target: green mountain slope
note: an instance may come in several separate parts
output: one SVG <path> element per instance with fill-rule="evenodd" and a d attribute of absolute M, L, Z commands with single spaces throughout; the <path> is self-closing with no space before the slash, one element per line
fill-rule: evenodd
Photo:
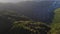
<path fill-rule="evenodd" d="M 53 22 L 56 23 L 60 23 L 60 8 L 57 9 L 53 12 L 55 12 L 55 16 Z"/>
<path fill-rule="evenodd" d="M 53 34 L 60 34 L 60 8 L 59 8 L 55 10 L 55 17 L 51 26 L 52 29 L 51 29 L 50 33 Z"/>

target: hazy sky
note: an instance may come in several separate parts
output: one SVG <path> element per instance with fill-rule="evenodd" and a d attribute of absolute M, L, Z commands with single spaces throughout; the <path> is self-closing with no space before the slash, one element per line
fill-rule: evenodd
<path fill-rule="evenodd" d="M 16 2 L 21 1 L 23 0 L 0 0 L 0 2 Z"/>
<path fill-rule="evenodd" d="M 5 2 L 3 3 L 8 2 L 17 2 L 24 1 L 28 1 L 26 0 L 0 0 L 0 2 Z M 32 0 L 27 0 L 30 1 Z"/>
<path fill-rule="evenodd" d="M 20 1 L 32 1 L 32 0 L 0 0 L 0 2 L 6 3 L 6 2 L 20 2 Z M 34 1 L 38 1 L 38 0 L 34 0 Z M 40 1 L 40 0 L 39 1 Z"/>
<path fill-rule="evenodd" d="M 20 2 L 20 1 L 27 1 L 27 0 L 0 0 L 0 2 L 6 3 L 6 2 Z M 39 0 L 39 1 L 44 1 L 44 0 Z M 47 1 L 51 1 L 51 0 L 47 0 Z M 28 1 L 31 1 L 31 0 L 28 0 Z M 37 2 L 38 0 L 36 0 Z M 34 1 L 35 1 L 35 0 Z M 46 1 L 46 0 L 45 1 Z M 55 1 L 56 1 L 56 0 Z"/>

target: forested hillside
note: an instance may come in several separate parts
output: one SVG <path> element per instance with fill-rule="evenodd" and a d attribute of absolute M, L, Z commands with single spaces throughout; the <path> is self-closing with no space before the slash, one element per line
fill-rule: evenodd
<path fill-rule="evenodd" d="M 23 16 L 17 16 L 7 15 L 4 15 L 0 16 L 0 28 L 1 26 L 0 31 L 1 34 L 6 34 L 4 33 L 9 34 L 47 34 L 50 30 L 51 29 L 50 26 L 42 22 L 35 22 L 31 19 L 29 17 Z"/>
<path fill-rule="evenodd" d="M 59 22 L 60 22 L 60 8 L 57 9 L 58 10 L 52 11 L 53 9 L 56 8 L 57 6 L 56 7 L 54 5 L 52 5 L 52 3 L 54 4 L 54 1 L 39 1 L 39 2 L 36 2 L 36 1 L 22 1 L 22 2 L 18 2 L 18 3 L 0 3 L 0 34 L 60 34 L 60 23 Z M 52 9 L 52 10 L 49 10 Z M 56 4 L 57 5 L 57 4 Z M 58 6 L 59 6 L 59 5 Z"/>

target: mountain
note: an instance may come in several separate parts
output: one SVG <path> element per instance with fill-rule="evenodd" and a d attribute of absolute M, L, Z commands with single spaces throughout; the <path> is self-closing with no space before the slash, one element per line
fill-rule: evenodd
<path fill-rule="evenodd" d="M 15 12 L 18 15 L 20 16 L 20 15 L 25 15 L 25 16 L 29 17 L 34 20 L 33 21 L 41 21 L 41 22 L 45 22 L 45 23 L 50 24 L 52 21 L 54 16 L 54 12 L 50 10 L 50 6 L 52 6 L 53 3 L 53 1 L 40 1 L 38 2 L 38 1 L 22 1 L 22 2 L 18 2 L 18 3 L 5 3 L 5 4 L 2 4 L 2 3 L 0 4 L 0 10 L 2 13 L 4 12 L 6 13 L 6 12 L 9 12 L 10 13 L 10 12 L 13 12 L 14 13 Z M 52 9 L 52 8 L 51 9 Z M 4 10 L 4 11 L 3 10 Z M 3 11 L 3 12 L 2 11 Z M 5 11 L 6 11 L 6 12 Z"/>

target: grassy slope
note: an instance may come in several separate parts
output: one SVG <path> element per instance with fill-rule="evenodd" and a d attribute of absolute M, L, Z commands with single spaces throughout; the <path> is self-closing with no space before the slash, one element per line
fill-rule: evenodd
<path fill-rule="evenodd" d="M 52 30 L 51 28 L 51 34 L 60 34 L 60 8 L 59 8 L 55 10 L 55 17 L 51 26 Z"/>
<path fill-rule="evenodd" d="M 55 10 L 55 17 L 53 23 L 60 23 L 60 8 L 59 8 Z"/>

